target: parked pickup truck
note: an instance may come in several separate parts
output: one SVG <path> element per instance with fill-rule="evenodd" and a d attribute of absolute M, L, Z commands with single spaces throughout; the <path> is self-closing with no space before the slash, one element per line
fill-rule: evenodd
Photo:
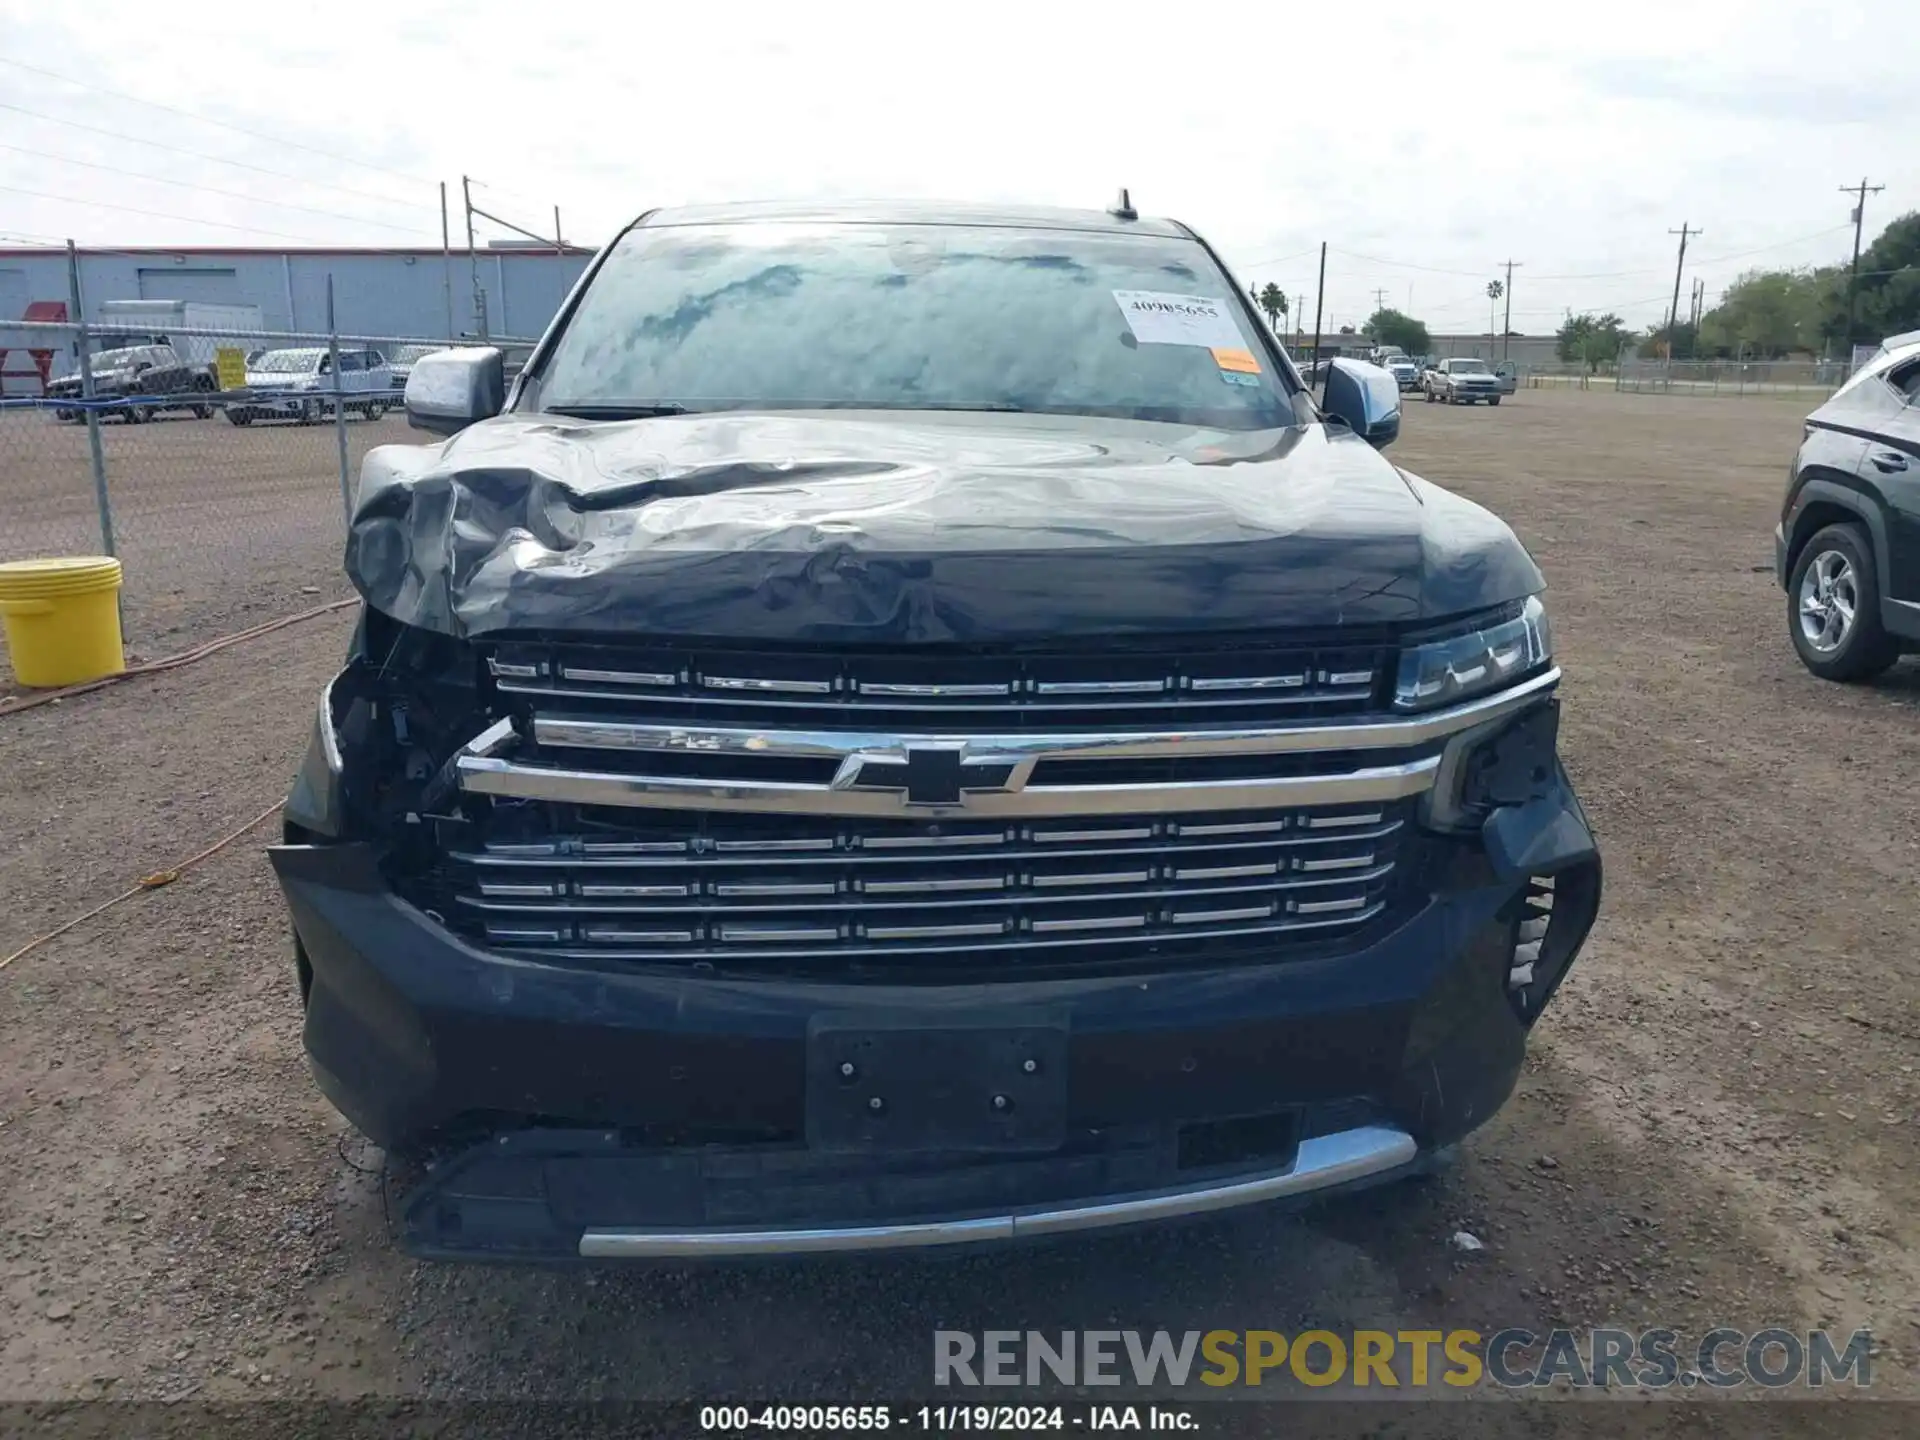
<path fill-rule="evenodd" d="M 1422 375 L 1421 384 L 1425 400 L 1429 403 L 1437 401 L 1452 404 L 1470 404 L 1483 402 L 1497 407 L 1502 396 L 1501 380 L 1485 362 L 1476 358 L 1449 358 L 1437 362 Z"/>
<path fill-rule="evenodd" d="M 1421 372 L 1417 364 L 1408 356 L 1403 353 L 1397 353 L 1379 360 L 1379 365 L 1393 375 L 1398 389 L 1404 393 L 1419 388 Z"/>
<path fill-rule="evenodd" d="M 291 418 L 310 425 L 332 414 L 336 392 L 341 396 L 341 408 L 373 420 L 381 419 L 393 403 L 392 384 L 384 355 L 378 350 L 360 347 L 339 348 L 340 371 L 336 387 L 330 350 L 323 348 L 270 349 L 248 362 L 245 390 L 229 399 L 226 414 L 231 424 L 244 427 L 257 419 Z"/>
<path fill-rule="evenodd" d="M 140 423 L 163 411 L 187 411 L 196 418 L 207 418 L 212 412 L 209 394 L 213 385 L 204 371 L 182 360 L 169 345 L 141 344 L 92 353 L 88 362 L 95 400 L 109 404 L 102 414 L 118 414 L 128 423 Z M 52 380 L 45 389 L 50 400 L 79 400 L 84 392 L 83 376 L 77 372 Z M 84 412 L 78 406 L 54 409 L 56 420 L 69 423 L 82 419 Z"/>
<path fill-rule="evenodd" d="M 345 667 L 322 692 L 272 862 L 291 912 L 305 1048 L 325 1096 L 397 1161 L 395 1229 L 412 1254 L 496 1261 L 760 1256 L 1005 1242 L 1178 1217 L 1410 1176 L 1500 1109 L 1521 1072 L 1528 1035 L 1582 946 L 1601 901 L 1598 849 L 1557 754 L 1558 670 L 1537 566 L 1500 519 L 1386 460 L 1402 401 L 1380 369 L 1336 358 L 1316 400 L 1239 286 L 1187 226 L 1134 214 L 913 204 L 652 210 L 601 251 L 511 387 L 498 348 L 449 349 L 412 362 L 407 419 L 440 443 L 377 446 L 364 459 L 344 564 L 364 603 Z"/>

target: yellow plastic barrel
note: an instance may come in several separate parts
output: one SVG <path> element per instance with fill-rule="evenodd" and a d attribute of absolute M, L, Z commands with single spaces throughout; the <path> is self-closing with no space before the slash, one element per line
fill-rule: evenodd
<path fill-rule="evenodd" d="M 126 667 L 118 604 L 123 569 L 118 560 L 106 557 L 66 557 L 0 563 L 0 611 L 14 672 L 22 686 L 50 688 L 91 681 L 121 672 Z"/>

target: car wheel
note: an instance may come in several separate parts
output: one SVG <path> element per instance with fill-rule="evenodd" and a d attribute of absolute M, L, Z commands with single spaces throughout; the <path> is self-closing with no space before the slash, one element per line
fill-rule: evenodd
<path fill-rule="evenodd" d="M 70 409 L 58 409 L 53 412 L 57 423 L 64 424 L 70 424 L 75 423 L 81 419 L 81 412 Z"/>
<path fill-rule="evenodd" d="M 1879 584 L 1871 547 L 1862 528 L 1844 523 L 1823 528 L 1807 541 L 1793 567 L 1788 588 L 1788 616 L 1791 639 L 1805 667 L 1817 677 L 1838 682 L 1860 681 L 1880 674 L 1900 657 L 1900 645 L 1881 625 Z"/>
<path fill-rule="evenodd" d="M 244 427 L 249 425 L 253 417 L 250 411 L 238 409 L 229 409 L 226 413 L 228 421 L 236 427 Z"/>
<path fill-rule="evenodd" d="M 1498 406 L 1501 402 L 1501 397 L 1489 397 L 1488 402 L 1489 406 Z"/>
<path fill-rule="evenodd" d="M 146 423 L 150 417 L 148 410 L 142 405 L 130 403 L 124 413 L 125 422 L 129 424 L 137 424 Z"/>
<path fill-rule="evenodd" d="M 319 422 L 323 414 L 322 402 L 316 399 L 309 398 L 301 402 L 298 413 L 299 423 L 311 425 Z"/>
<path fill-rule="evenodd" d="M 383 403 L 376 402 L 366 406 L 363 413 L 368 421 L 372 422 L 382 420 L 387 412 L 387 406 Z"/>

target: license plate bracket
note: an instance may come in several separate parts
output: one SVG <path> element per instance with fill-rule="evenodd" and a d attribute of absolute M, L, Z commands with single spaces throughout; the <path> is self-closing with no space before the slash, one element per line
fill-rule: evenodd
<path fill-rule="evenodd" d="M 808 1145 L 818 1150 L 875 1153 L 994 1153 L 1051 1151 L 1063 1144 L 1066 1128 L 1068 1030 L 1065 1025 L 1040 1018 L 1024 1023 L 993 1018 L 928 1026 L 922 1018 L 892 1023 L 864 1017 L 851 1021 L 817 1016 L 808 1029 L 806 1122 Z"/>

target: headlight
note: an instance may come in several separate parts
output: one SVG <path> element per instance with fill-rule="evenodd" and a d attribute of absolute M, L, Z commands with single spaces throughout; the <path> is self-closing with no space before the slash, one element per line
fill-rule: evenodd
<path fill-rule="evenodd" d="M 1397 711 L 1420 711 L 1456 703 L 1510 684 L 1543 667 L 1551 660 L 1551 639 L 1545 607 L 1537 595 L 1528 597 L 1515 618 L 1405 650 L 1400 656 L 1393 705 Z"/>

